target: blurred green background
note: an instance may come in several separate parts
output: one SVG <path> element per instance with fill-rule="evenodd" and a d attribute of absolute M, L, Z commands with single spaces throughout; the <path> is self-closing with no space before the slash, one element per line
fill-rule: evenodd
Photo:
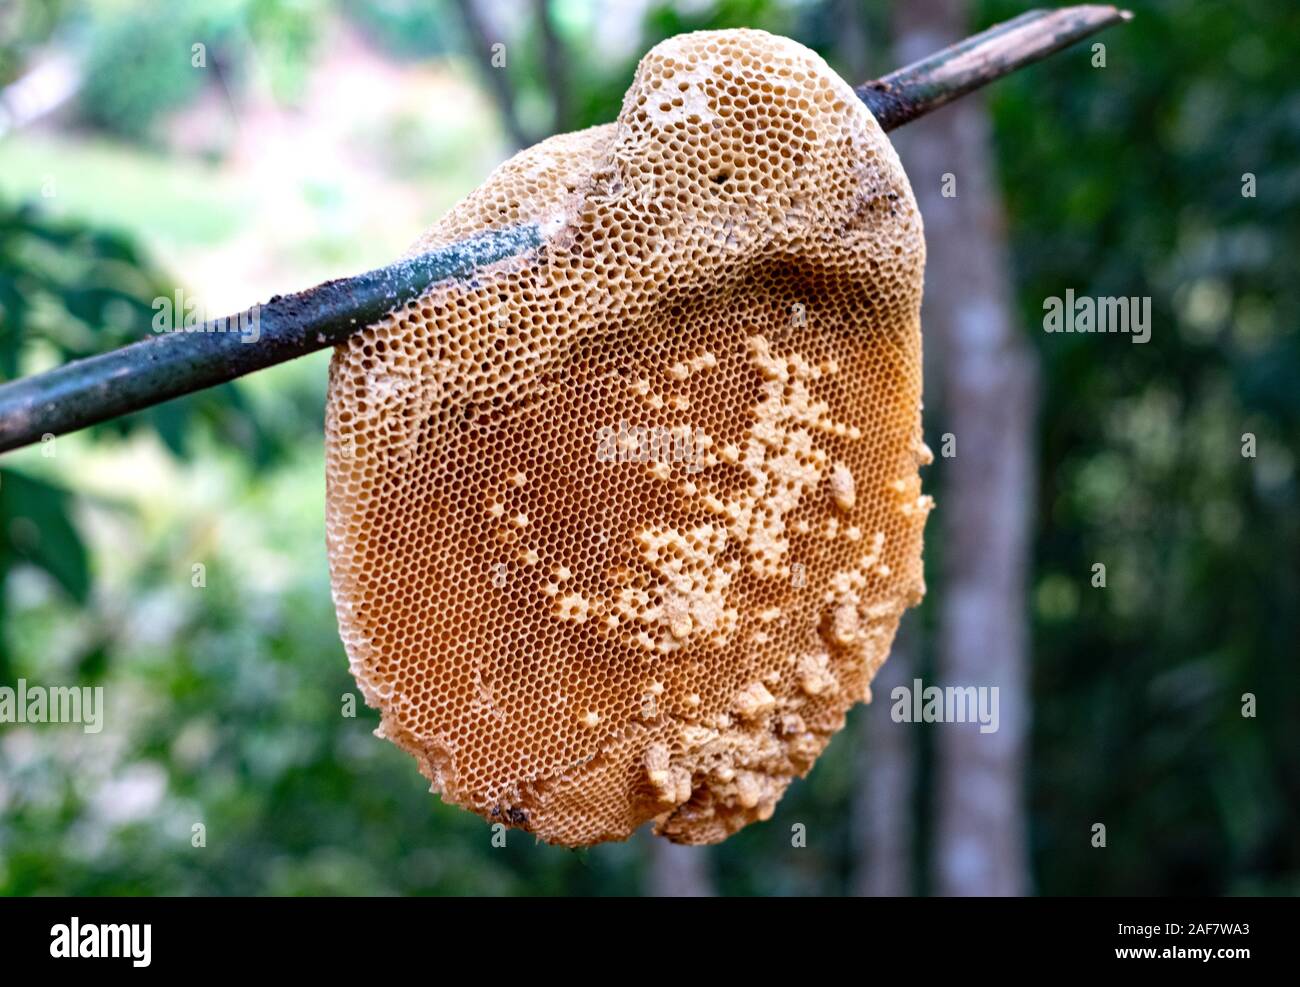
<path fill-rule="evenodd" d="M 1040 371 L 1029 588 L 1031 725 L 1024 793 L 1032 890 L 1045 894 L 1300 893 L 1300 504 L 1295 467 L 1300 450 L 1300 86 L 1300 9 L 1286 0 L 1142 1 L 1132 24 L 1106 32 L 1107 68 L 1092 67 L 1087 43 L 994 86 L 988 99 L 1018 317 Z M 321 354 L 0 460 L 0 683 L 104 685 L 106 729 L 91 737 L 75 726 L 0 725 L 0 894 L 638 894 L 652 887 L 657 860 L 647 838 L 579 852 L 547 847 L 518 832 L 496 849 L 482 820 L 437 801 L 406 755 L 371 736 L 375 712 L 340 713 L 354 690 L 334 621 L 324 546 L 322 425 L 327 354 Z M 18 0 L 0 13 L 0 380 L 146 336 L 154 298 L 183 288 L 217 315 L 317 281 L 389 262 L 520 142 L 614 118 L 639 56 L 660 38 L 702 27 L 760 26 L 813 46 L 855 83 L 893 68 L 891 3 L 749 0 L 479 5 L 480 27 L 508 39 L 507 93 L 494 92 L 459 3 L 406 0 L 221 0 L 205 3 Z M 858 792 L 873 763 L 858 709 L 809 777 L 794 784 L 774 816 L 701 855 L 707 885 L 728 894 L 840 894 L 858 887 L 863 860 Z M 1041 333 L 1042 301 L 1067 286 L 1092 295 L 1151 296 L 1154 331 L 1149 345 Z M 908 890 L 931 891 L 933 726 L 915 726 L 917 782 L 903 810 L 914 833 Z M 919 674 L 931 668 L 934 610 L 945 589 L 937 570 L 913 628 Z M 987 0 L 970 5 L 971 31 L 1020 13 L 1027 5 Z M 1109 591 L 1090 587 L 1091 564 L 1108 559 Z M 1091 848 L 1088 826 L 1106 820 L 1109 848 Z M 943 512 L 943 464 L 925 477 Z M 790 847 L 791 823 L 809 825 L 809 847 Z M 1241 694 L 1257 696 L 1259 716 L 1242 718 Z M 191 847 L 193 823 L 206 826 L 207 846 Z M 933 518 L 927 564 L 942 555 Z M 1256 456 L 1241 456 L 1243 432 L 1256 436 Z M 1257 195 L 1242 196 L 1243 174 L 1255 175 Z"/>

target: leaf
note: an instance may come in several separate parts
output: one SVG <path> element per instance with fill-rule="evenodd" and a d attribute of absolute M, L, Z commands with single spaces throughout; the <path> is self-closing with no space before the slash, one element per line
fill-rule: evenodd
<path fill-rule="evenodd" d="M 11 470 L 0 470 L 0 557 L 8 556 L 34 565 L 46 571 L 76 603 L 84 604 L 89 596 L 90 578 L 86 549 L 67 512 L 70 497 L 64 489 Z"/>

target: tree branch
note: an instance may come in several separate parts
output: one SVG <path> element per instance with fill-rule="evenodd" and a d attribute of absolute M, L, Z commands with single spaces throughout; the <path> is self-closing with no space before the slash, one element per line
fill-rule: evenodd
<path fill-rule="evenodd" d="M 480 72 L 489 88 L 510 138 L 517 149 L 529 146 L 534 143 L 519 117 L 515 98 L 503 66 L 499 69 L 493 65 L 493 43 L 488 34 L 488 30 L 473 0 L 456 0 L 456 5 L 460 13 L 468 39 L 470 49 L 480 63 Z"/>
<path fill-rule="evenodd" d="M 1132 13 L 1107 5 L 1083 5 L 1051 11 L 1035 10 L 995 26 L 881 78 L 854 89 L 886 131 L 895 129 L 1011 72 L 1038 61 L 1110 25 L 1132 19 Z"/>
<path fill-rule="evenodd" d="M 202 331 L 168 333 L 18 381 L 0 385 L 0 453 L 34 443 L 46 434 L 64 434 L 341 343 L 445 278 L 470 278 L 479 267 L 537 248 L 542 240 L 537 226 L 527 225 L 488 233 L 354 277 L 332 281 L 294 295 L 276 297 L 237 316 L 206 323 Z M 855 90 L 886 130 L 894 129 L 954 99 L 1131 15 L 1109 6 L 1090 5 L 1053 11 L 1031 11 Z M 230 325 L 249 326 L 256 312 L 256 333 L 227 331 Z"/>
<path fill-rule="evenodd" d="M 568 78 L 565 68 L 566 52 L 555 23 L 550 0 L 533 0 L 542 48 L 543 62 L 547 85 L 551 95 L 553 108 L 552 127 L 555 132 L 564 132 L 570 127 L 570 98 Z"/>
<path fill-rule="evenodd" d="M 300 293 L 273 297 L 268 303 L 188 329 L 179 328 L 109 352 L 73 362 L 44 373 L 0 386 L 0 452 L 37 442 L 44 434 L 63 434 L 251 373 L 345 341 L 349 336 L 424 293 L 431 284 L 450 278 L 471 278 L 481 267 L 538 247 L 542 238 L 535 224 L 490 232 L 354 277 L 327 282 Z"/>

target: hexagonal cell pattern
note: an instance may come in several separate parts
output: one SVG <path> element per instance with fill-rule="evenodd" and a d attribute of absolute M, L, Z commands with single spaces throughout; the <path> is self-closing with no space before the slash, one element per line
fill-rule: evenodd
<path fill-rule="evenodd" d="M 491 229 L 536 222 L 544 232 L 541 248 L 482 270 L 473 280 L 444 282 L 335 350 L 327 411 L 328 543 L 340 630 L 365 699 L 383 712 L 380 733 L 410 752 L 445 799 L 556 844 L 580 845 L 625 838 L 646 821 L 678 843 L 714 843 L 752 821 L 768 818 L 791 779 L 806 774 L 887 656 L 902 611 L 922 598 L 922 530 L 931 502 L 922 492 L 920 300 L 925 253 L 919 212 L 895 152 L 873 117 L 819 57 L 796 43 L 752 30 L 691 33 L 660 44 L 643 59 L 616 123 L 550 139 L 509 159 L 412 248 L 413 254 Z"/>

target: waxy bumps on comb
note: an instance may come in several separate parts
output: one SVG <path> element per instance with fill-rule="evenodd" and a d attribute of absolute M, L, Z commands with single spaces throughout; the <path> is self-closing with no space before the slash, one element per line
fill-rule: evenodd
<path fill-rule="evenodd" d="M 642 61 L 615 123 L 553 138 L 515 155 L 411 248 L 415 254 L 489 230 L 536 225 L 541 247 L 481 270 L 474 279 L 445 281 L 337 349 L 331 365 L 327 417 L 328 543 L 339 626 L 359 687 L 383 716 L 379 732 L 410 753 L 444 799 L 557 845 L 624 839 L 646 822 L 675 843 L 711 843 L 771 814 L 792 779 L 807 774 L 887 657 L 902 612 L 922 598 L 922 532 L 931 501 L 922 492 L 920 306 L 925 252 L 920 214 L 895 152 L 876 120 L 819 56 L 794 42 L 751 29 L 689 34 L 657 45 Z"/>

